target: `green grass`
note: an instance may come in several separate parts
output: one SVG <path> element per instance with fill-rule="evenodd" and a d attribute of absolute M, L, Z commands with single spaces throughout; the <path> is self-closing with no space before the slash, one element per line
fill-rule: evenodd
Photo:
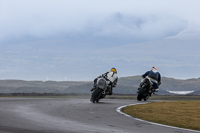
<path fill-rule="evenodd" d="M 156 102 L 145 104 L 128 106 L 123 109 L 122 111 L 134 117 L 153 122 L 167 125 L 184 128 L 196 130 L 199 130 L 200 132 L 200 101 L 167 101 L 163 102 Z"/>

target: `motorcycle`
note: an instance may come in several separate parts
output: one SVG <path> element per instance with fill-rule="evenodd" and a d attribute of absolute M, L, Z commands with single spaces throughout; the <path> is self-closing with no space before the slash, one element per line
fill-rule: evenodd
<path fill-rule="evenodd" d="M 111 87 L 110 89 L 108 85 L 107 87 L 107 83 L 105 79 L 104 78 L 100 78 L 100 80 L 99 78 L 96 84 L 95 84 L 93 89 L 92 90 L 90 101 L 94 103 L 96 103 L 94 102 L 98 103 L 100 99 L 105 98 L 106 95 L 110 95 L 110 91 Z"/>
<path fill-rule="evenodd" d="M 146 77 L 142 83 L 141 87 L 138 91 L 137 94 L 138 92 L 137 99 L 139 101 L 141 101 L 143 98 L 145 102 L 155 91 L 155 90 L 152 86 L 153 84 L 150 79 L 149 77 Z"/>

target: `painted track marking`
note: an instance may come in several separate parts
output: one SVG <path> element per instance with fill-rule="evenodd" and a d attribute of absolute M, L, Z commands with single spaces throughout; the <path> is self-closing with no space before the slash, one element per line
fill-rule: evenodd
<path fill-rule="evenodd" d="M 182 130 L 193 132 L 200 133 L 200 131 L 193 130 L 189 129 L 182 128 L 171 126 L 166 125 L 152 122 L 144 120 L 137 118 L 134 117 L 123 112 L 122 113 L 122 109 L 128 106 L 142 104 L 147 104 L 145 103 L 138 103 L 134 104 L 130 104 L 121 106 L 116 109 L 117 112 L 130 118 L 132 118 L 136 120 L 144 122 L 155 125 L 160 126 L 171 128 Z"/>

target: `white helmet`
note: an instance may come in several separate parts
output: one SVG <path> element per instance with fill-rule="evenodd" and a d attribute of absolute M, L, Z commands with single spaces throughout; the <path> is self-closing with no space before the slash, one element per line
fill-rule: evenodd
<path fill-rule="evenodd" d="M 157 72 L 157 68 L 156 67 L 152 67 L 151 70 L 152 71 L 156 73 Z"/>

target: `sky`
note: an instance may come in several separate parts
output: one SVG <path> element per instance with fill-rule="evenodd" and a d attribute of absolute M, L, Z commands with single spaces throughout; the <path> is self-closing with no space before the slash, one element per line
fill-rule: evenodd
<path fill-rule="evenodd" d="M 66 80 L 75 81 L 91 81 L 101 74 L 108 71 L 113 67 L 117 69 L 119 77 L 133 76 L 140 75 L 151 69 L 155 65 L 162 76 L 181 79 L 196 78 L 200 78 L 200 55 L 199 51 L 200 47 L 200 7 L 200 0 L 129 0 L 124 1 L 120 0 L 95 0 L 75 0 L 71 1 L 67 0 L 16 0 L 0 0 L 0 79 L 41 80 L 51 80 L 62 81 Z"/>

